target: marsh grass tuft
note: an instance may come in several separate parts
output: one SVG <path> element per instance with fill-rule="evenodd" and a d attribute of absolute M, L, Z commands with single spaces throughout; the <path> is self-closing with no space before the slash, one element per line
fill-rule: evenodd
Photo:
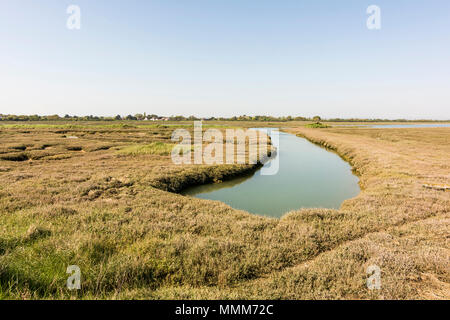
<path fill-rule="evenodd" d="M 10 146 L 9 149 L 17 150 L 21 150 L 22 151 L 26 150 L 27 147 L 24 145 L 16 145 L 14 146 Z"/>
<path fill-rule="evenodd" d="M 143 145 L 135 145 L 126 147 L 118 151 L 119 154 L 124 155 L 130 155 L 134 156 L 141 155 L 169 155 L 175 145 L 161 142 L 154 142 L 149 144 Z"/>
<path fill-rule="evenodd" d="M 81 151 L 84 149 L 80 146 L 68 146 L 65 148 L 69 151 Z"/>
<path fill-rule="evenodd" d="M 25 235 L 24 239 L 28 241 L 31 241 L 48 236 L 52 233 L 50 231 L 46 229 L 35 225 L 31 225 L 27 231 Z"/>
<path fill-rule="evenodd" d="M 315 123 L 313 123 L 305 125 L 305 127 L 310 128 L 329 128 L 331 127 L 327 125 L 319 122 Z"/>
<path fill-rule="evenodd" d="M 5 154 L 0 156 L 0 158 L 1 160 L 10 161 L 20 162 L 29 160 L 29 156 L 25 153 L 12 153 L 8 154 Z"/>

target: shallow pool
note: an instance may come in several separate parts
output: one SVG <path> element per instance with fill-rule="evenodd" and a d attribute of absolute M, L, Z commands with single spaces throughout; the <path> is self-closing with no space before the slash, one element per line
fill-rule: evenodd
<path fill-rule="evenodd" d="M 278 149 L 277 158 L 265 164 L 265 167 L 274 165 L 270 162 L 279 161 L 279 171 L 273 175 L 261 175 L 261 169 L 249 176 L 237 178 L 226 182 L 192 187 L 185 190 L 183 194 L 204 199 L 219 200 L 235 208 L 245 210 L 252 213 L 276 217 L 280 217 L 288 211 L 303 208 L 339 208 L 343 201 L 356 196 L 360 190 L 357 177 L 352 173 L 350 165 L 334 153 L 311 143 L 305 139 L 297 137 L 291 134 L 280 132 L 278 144 L 274 138 L 273 143 Z"/>

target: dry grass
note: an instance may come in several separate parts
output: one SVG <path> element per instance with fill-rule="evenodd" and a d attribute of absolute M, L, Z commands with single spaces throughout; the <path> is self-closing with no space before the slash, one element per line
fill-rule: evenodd
<path fill-rule="evenodd" d="M 142 155 L 170 155 L 173 148 L 174 148 L 175 144 L 171 144 L 160 142 L 153 142 L 153 143 L 142 145 L 135 145 L 126 147 L 118 151 L 119 154 L 126 155 L 135 155 L 133 156 Z"/>
<path fill-rule="evenodd" d="M 292 128 L 288 130 L 335 150 L 350 162 L 360 177 L 363 190 L 359 196 L 345 202 L 340 210 L 311 209 L 291 212 L 279 220 L 256 216 L 229 207 L 223 203 L 186 197 L 167 191 L 178 191 L 190 184 L 219 181 L 254 170 L 252 165 L 174 165 L 165 152 L 136 152 L 118 154 L 130 147 L 170 143 L 170 135 L 174 127 L 166 126 L 103 127 L 97 124 L 93 126 L 26 126 L 9 126 L 0 128 L 0 226 L 0 298 L 26 299 L 79 297 L 84 298 L 225 298 L 346 299 L 350 298 L 437 299 L 450 297 L 449 239 L 450 235 L 449 215 L 450 199 L 448 192 L 423 188 L 423 183 L 448 184 L 450 176 L 448 160 L 450 154 L 449 129 L 370 129 L 336 128 L 320 129 Z M 67 265 L 79 265 L 82 272 L 82 291 L 73 294 L 65 288 Z M 382 271 L 382 290 L 370 292 L 365 285 L 366 266 L 378 264 Z M 21 154 L 28 158 L 22 161 L 13 160 Z"/>

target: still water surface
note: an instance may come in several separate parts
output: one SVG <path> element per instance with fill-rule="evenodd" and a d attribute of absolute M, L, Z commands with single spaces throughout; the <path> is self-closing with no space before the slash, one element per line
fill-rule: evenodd
<path fill-rule="evenodd" d="M 343 201 L 356 196 L 359 192 L 358 178 L 352 174 L 350 165 L 335 154 L 294 135 L 279 132 L 279 144 L 273 139 L 273 143 L 278 149 L 277 155 L 279 162 L 279 172 L 274 175 L 262 175 L 260 170 L 249 176 L 238 178 L 221 183 L 196 186 L 185 190 L 183 194 L 204 199 L 219 200 L 235 208 L 245 210 L 252 213 L 276 217 L 280 217 L 288 211 L 303 208 L 339 208 Z M 275 159 L 264 166 L 271 166 Z"/>

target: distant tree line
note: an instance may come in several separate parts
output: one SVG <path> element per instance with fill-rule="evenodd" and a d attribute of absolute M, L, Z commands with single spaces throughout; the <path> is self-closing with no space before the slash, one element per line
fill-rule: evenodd
<path fill-rule="evenodd" d="M 284 117 L 262 116 L 250 116 L 244 115 L 225 118 L 227 117 L 212 117 L 202 118 L 194 116 L 188 116 L 188 117 L 180 115 L 176 116 L 161 116 L 154 114 L 148 114 L 150 115 L 145 114 L 125 115 L 127 116 L 117 115 L 113 117 L 95 116 L 91 115 L 87 116 L 66 115 L 62 117 L 58 115 L 47 115 L 43 116 L 37 115 L 6 115 L 0 114 L 0 121 L 60 121 L 64 120 L 71 121 L 108 121 L 131 120 L 141 121 L 145 120 L 156 121 L 194 121 L 198 120 L 211 121 L 215 120 L 224 121 L 301 121 L 312 120 L 305 117 L 296 117 L 288 116 Z"/>
<path fill-rule="evenodd" d="M 311 117 L 293 116 L 287 116 L 279 117 L 259 115 L 253 116 L 249 116 L 245 115 L 229 117 L 213 117 L 201 118 L 193 116 L 186 117 L 181 115 L 175 116 L 159 116 L 155 114 L 145 114 L 125 115 L 127 116 L 117 115 L 113 117 L 96 116 L 90 115 L 86 116 L 66 115 L 62 117 L 58 115 L 9 115 L 0 114 L 0 121 L 120 121 L 125 120 L 142 121 L 146 120 L 151 121 L 194 121 L 198 120 L 209 121 L 251 121 L 274 122 L 303 121 L 312 121 L 317 122 L 321 121 L 332 122 L 409 122 L 413 121 L 418 122 L 426 122 L 431 120 L 414 120 L 398 119 L 394 120 L 382 119 L 366 119 L 354 118 L 346 119 L 342 118 L 322 119 L 318 116 Z"/>

